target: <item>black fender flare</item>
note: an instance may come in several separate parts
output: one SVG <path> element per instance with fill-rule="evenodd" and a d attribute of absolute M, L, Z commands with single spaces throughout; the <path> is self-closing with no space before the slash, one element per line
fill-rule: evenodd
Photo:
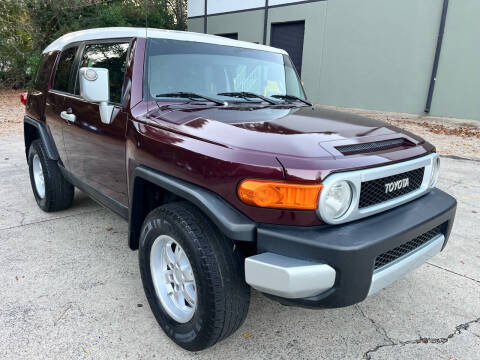
<path fill-rule="evenodd" d="M 129 247 L 134 250 L 138 248 L 138 241 L 143 220 L 142 215 L 143 181 L 147 181 L 156 185 L 192 203 L 200 209 L 219 229 L 225 236 L 235 241 L 252 242 L 256 241 L 256 223 L 237 210 L 215 193 L 199 186 L 144 166 L 140 166 L 134 169 L 131 184 L 131 195 L 129 211 Z"/>
<path fill-rule="evenodd" d="M 59 155 L 54 141 L 45 123 L 37 120 L 25 114 L 24 119 L 24 124 L 28 124 L 34 126 L 37 130 L 40 138 L 44 145 L 45 145 L 47 156 L 50 160 L 59 161 Z M 27 137 L 28 136 L 26 132 L 24 132 L 25 141 L 26 149 L 27 151 L 27 144 L 29 140 Z"/>

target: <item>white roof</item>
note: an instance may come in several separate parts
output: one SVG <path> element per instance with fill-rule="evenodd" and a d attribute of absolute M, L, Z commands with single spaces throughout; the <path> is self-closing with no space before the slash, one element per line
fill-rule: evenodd
<path fill-rule="evenodd" d="M 51 51 L 60 50 L 69 43 L 91 40 L 135 37 L 142 38 L 150 38 L 167 39 L 197 42 L 230 46 L 287 54 L 284 50 L 263 45 L 247 42 L 229 39 L 224 37 L 207 34 L 151 28 L 117 27 L 110 27 L 108 28 L 98 28 L 78 31 L 66 34 L 56 40 L 46 47 L 43 52 L 46 53 Z"/>

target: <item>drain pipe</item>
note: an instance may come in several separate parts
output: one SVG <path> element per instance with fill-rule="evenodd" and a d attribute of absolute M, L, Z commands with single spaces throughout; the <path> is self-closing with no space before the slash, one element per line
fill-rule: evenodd
<path fill-rule="evenodd" d="M 264 18 L 264 22 L 263 39 L 263 45 L 266 45 L 267 37 L 267 32 L 268 26 L 267 28 L 268 20 L 269 1 L 270 0 L 265 0 Z"/>
<path fill-rule="evenodd" d="M 208 5 L 208 0 L 204 0 L 204 33 L 207 34 L 207 29 L 208 13 L 207 9 Z"/>
<path fill-rule="evenodd" d="M 442 46 L 443 38 L 445 27 L 447 14 L 448 10 L 449 0 L 444 0 L 439 31 L 436 48 L 433 67 L 430 82 L 428 93 L 427 100 L 424 112 L 428 114 L 430 112 L 436 80 L 438 69 L 439 62 Z"/>

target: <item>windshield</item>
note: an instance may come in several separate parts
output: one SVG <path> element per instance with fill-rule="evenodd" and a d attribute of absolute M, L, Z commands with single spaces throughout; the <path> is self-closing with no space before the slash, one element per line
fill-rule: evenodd
<path fill-rule="evenodd" d="M 179 92 L 186 92 L 199 94 L 222 100 L 233 101 L 263 101 L 258 98 L 242 98 L 219 94 L 224 93 L 248 92 L 275 99 L 274 95 L 289 95 L 305 99 L 303 88 L 288 56 L 272 52 L 196 42 L 161 39 L 150 39 L 149 44 L 147 67 L 147 75 L 148 79 L 146 91 L 150 99 L 169 100 L 176 99 L 171 96 L 167 97 L 157 96 Z M 187 100 L 179 97 L 178 100 Z"/>

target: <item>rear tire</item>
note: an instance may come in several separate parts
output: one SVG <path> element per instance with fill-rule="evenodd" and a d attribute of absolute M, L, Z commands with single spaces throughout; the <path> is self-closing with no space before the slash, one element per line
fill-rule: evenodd
<path fill-rule="evenodd" d="M 241 326 L 247 315 L 250 298 L 250 290 L 244 279 L 243 258 L 231 240 L 224 237 L 205 215 L 190 203 L 179 202 L 164 205 L 154 210 L 148 215 L 143 224 L 139 244 L 139 265 L 145 292 L 153 313 L 159 324 L 168 336 L 182 348 L 192 351 L 204 350 L 232 334 Z M 166 277 L 158 277 L 157 247 L 159 243 L 168 243 L 175 249 L 179 246 L 181 254 L 186 256 L 187 261 L 183 260 L 183 264 L 188 264 L 193 272 L 194 293 L 195 303 L 188 294 L 185 298 L 185 312 L 174 319 L 176 308 L 172 308 L 169 299 L 177 299 L 174 289 L 178 287 L 176 283 L 179 277 L 192 281 L 185 275 L 168 269 L 180 267 L 163 265 L 161 274 L 168 272 L 167 280 L 157 281 Z M 180 280 L 180 288 L 184 285 Z M 178 245 L 171 245 L 172 241 Z"/>
<path fill-rule="evenodd" d="M 44 145 L 40 139 L 36 139 L 30 144 L 28 160 L 30 180 L 35 199 L 39 207 L 46 212 L 51 212 L 63 210 L 68 208 L 72 205 L 74 194 L 74 188 L 63 176 L 56 161 L 48 159 Z"/>

